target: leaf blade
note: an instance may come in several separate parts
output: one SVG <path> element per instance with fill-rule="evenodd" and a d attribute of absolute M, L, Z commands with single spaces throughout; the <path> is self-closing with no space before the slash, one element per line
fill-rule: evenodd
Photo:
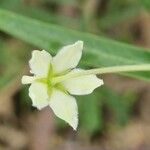
<path fill-rule="evenodd" d="M 33 19 L 28 18 L 5 10 L 0 9 L 0 18 L 4 18 L 0 20 L 0 30 L 1 30 L 16 37 L 29 43 L 37 46 L 43 49 L 47 49 L 48 50 L 55 49 L 51 52 L 55 53 L 57 48 L 59 48 L 63 45 L 73 43 L 78 40 L 83 40 L 85 44 L 84 52 L 82 62 L 81 60 L 81 65 L 85 66 L 96 67 L 112 66 L 121 65 L 137 64 L 150 63 L 150 52 L 145 50 L 144 48 L 140 48 L 114 41 L 113 41 L 109 39 L 99 37 L 88 33 L 84 33 L 65 28 L 60 26 L 46 23 Z M 147 79 L 149 79 L 150 77 L 150 72 L 146 72 L 146 76 L 144 72 L 141 73 L 126 73 L 126 75 L 131 76 Z"/>

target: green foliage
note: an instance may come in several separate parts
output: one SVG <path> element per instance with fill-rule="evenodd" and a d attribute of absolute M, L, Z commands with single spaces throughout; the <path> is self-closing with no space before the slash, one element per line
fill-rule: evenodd
<path fill-rule="evenodd" d="M 85 96 L 79 97 L 77 97 L 78 101 L 79 111 L 80 117 L 80 129 L 84 131 L 85 131 L 91 135 L 92 134 L 97 132 L 95 131 L 100 131 L 104 128 L 105 122 L 105 117 L 109 117 L 105 114 L 106 112 L 104 108 L 106 107 L 108 111 L 109 110 L 111 118 L 115 118 L 107 123 L 109 124 L 114 123 L 119 125 L 122 126 L 126 124 L 130 118 L 131 114 L 131 107 L 132 107 L 134 103 L 136 98 L 134 93 L 130 92 L 124 92 L 123 94 L 119 94 L 113 90 L 109 88 L 104 86 L 105 87 L 100 87 L 100 89 L 95 91 L 93 94 Z"/>
<path fill-rule="evenodd" d="M 68 29 L 69 28 L 74 28 L 79 29 L 82 23 L 81 16 L 74 18 L 64 16 L 54 12 L 50 9 L 45 9 L 45 5 L 52 2 L 58 5 L 77 6 L 77 1 L 73 0 L 69 1 L 61 0 L 54 1 L 44 0 L 37 0 L 38 5 L 24 5 L 24 0 L 1 0 L 0 3 L 0 13 L 0 30 L 42 49 L 45 49 L 54 54 L 56 53 L 57 49 L 64 45 L 73 43 L 77 40 L 83 40 L 85 45 L 82 59 L 80 65 L 85 68 L 94 67 L 115 66 L 118 65 L 139 64 L 150 63 L 150 52 L 142 48 L 140 48 L 118 42 L 105 38 L 87 33 L 85 33 Z M 87 96 L 77 97 L 79 106 L 80 129 L 85 131 L 90 135 L 103 129 L 106 123 L 105 120 L 106 115 L 103 109 L 106 108 L 113 119 L 107 123 L 112 123 L 122 125 L 126 124 L 131 115 L 132 106 L 135 101 L 135 94 L 133 93 L 124 92 L 124 94 L 119 94 L 113 90 L 105 87 L 101 87 L 92 94 Z M 112 0 L 108 2 L 107 10 L 97 21 L 103 35 L 107 29 L 115 27 L 119 23 L 130 20 L 134 17 L 138 15 L 143 8 L 149 10 L 150 3 L 149 0 L 127 0 L 123 1 L 117 0 Z M 18 75 L 23 64 L 27 63 L 24 57 L 29 53 L 24 49 L 32 49 L 22 46 L 17 49 L 16 55 L 12 55 L 11 51 L 11 47 L 8 42 L 9 41 L 0 40 L 0 68 L 1 66 L 0 75 L 0 88 L 7 84 Z M 134 73 L 127 73 L 121 74 L 127 76 L 131 76 L 148 80 L 150 79 L 150 72 L 138 72 Z M 27 93 L 27 89 L 23 89 L 21 93 L 22 105 L 27 105 L 27 107 L 31 105 Z M 62 127 L 66 127 L 66 124 L 58 118 L 58 124 Z M 23 54 L 18 59 L 19 52 Z M 42 3 L 42 7 L 38 6 Z M 67 28 L 61 27 L 66 26 Z M 28 17 L 21 16 L 23 15 Z"/>
<path fill-rule="evenodd" d="M 121 23 L 125 23 L 134 21 L 134 17 L 135 18 L 145 9 L 150 8 L 150 1 L 148 0 L 126 0 L 122 1 L 118 0 L 110 0 L 110 2 L 108 2 L 107 10 L 100 18 L 98 22 L 99 22 L 99 26 L 104 30 L 112 29 L 113 28 L 117 25 Z"/>
<path fill-rule="evenodd" d="M 23 0 L 12 0 L 14 1 L 10 0 L 1 0 L 0 3 L 0 7 L 7 8 L 9 7 L 10 9 L 14 9 L 20 5 L 22 1 Z"/>
<path fill-rule="evenodd" d="M 54 23 L 57 24 L 70 27 L 78 27 L 79 25 L 80 20 L 75 18 L 72 18 L 68 16 L 69 17 L 60 14 L 56 14 L 50 11 L 46 10 L 42 8 L 40 8 L 33 6 L 28 6 L 19 4 L 15 5 L 12 5 L 16 7 L 10 7 L 13 6 L 8 4 L 10 3 L 6 3 L 4 6 L 2 3 L 2 6 L 0 1 L 0 8 L 6 9 L 17 13 L 20 14 L 30 17 L 46 22 Z"/>
<path fill-rule="evenodd" d="M 97 131 L 102 129 L 103 125 L 102 114 L 102 109 L 101 109 L 102 107 L 100 97 L 95 93 L 85 96 L 82 96 L 81 98 L 81 96 L 77 98 L 78 100 L 79 112 L 80 116 L 79 119 L 80 119 L 79 121 L 81 130 L 83 130 L 89 133 L 90 134 L 91 134 Z"/>
<path fill-rule="evenodd" d="M 150 52 L 145 50 L 144 49 L 121 43 L 104 38 L 93 35 L 92 34 L 84 33 L 72 30 L 51 24 L 44 23 L 44 22 L 29 18 L 4 10 L 0 10 L 0 17 L 3 18 L 0 22 L 0 29 L 3 31 L 21 39 L 27 42 L 35 45 L 43 49 L 47 49 L 51 52 L 55 53 L 57 49 L 63 45 L 71 43 L 78 40 L 83 40 L 85 44 L 85 48 L 82 59 L 81 64 L 85 66 L 95 67 L 112 66 L 118 65 L 137 64 L 150 63 Z M 139 73 L 135 72 L 137 73 L 126 73 L 126 75 L 137 77 L 145 79 L 149 79 L 150 75 L 150 72 L 145 72 Z"/>
<path fill-rule="evenodd" d="M 105 87 L 101 89 L 100 94 L 101 92 L 103 102 L 107 107 L 110 110 L 111 114 L 112 116 L 113 114 L 115 121 L 113 122 L 116 122 L 121 125 L 122 125 L 126 124 L 131 114 L 131 106 L 134 104 L 135 100 L 135 94 L 130 92 L 125 92 L 121 95 L 122 94 L 119 94 L 113 90 Z"/>
<path fill-rule="evenodd" d="M 128 20 L 132 21 L 132 18 L 137 16 L 140 12 L 141 11 L 138 11 L 142 9 L 139 7 L 130 7 L 126 9 L 121 11 L 112 11 L 111 13 L 109 12 L 104 15 L 99 21 L 99 26 L 104 30 L 115 27 L 116 25 L 116 24 L 128 21 Z"/>
<path fill-rule="evenodd" d="M 150 9 L 150 1 L 148 0 L 139 0 L 141 5 L 149 11 Z"/>
<path fill-rule="evenodd" d="M 57 3 L 58 4 L 69 5 L 73 5 L 77 4 L 77 1 L 75 0 L 51 0 L 51 2 Z M 49 2 L 49 0 L 44 0 L 48 2 Z"/>

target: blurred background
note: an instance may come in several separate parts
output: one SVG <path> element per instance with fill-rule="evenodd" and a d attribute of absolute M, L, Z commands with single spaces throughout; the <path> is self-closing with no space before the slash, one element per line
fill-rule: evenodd
<path fill-rule="evenodd" d="M 0 150 L 78 150 L 150 150 L 150 84 L 146 81 L 139 80 L 127 77 L 123 77 L 118 75 L 106 75 L 101 77 L 105 80 L 105 85 L 96 90 L 92 95 L 76 97 L 79 108 L 79 127 L 77 132 L 73 131 L 66 123 L 55 117 L 50 109 L 46 108 L 41 111 L 37 111 L 32 105 L 31 101 L 28 95 L 28 86 L 22 86 L 20 82 L 20 76 L 17 72 L 18 68 L 23 65 L 26 69 L 31 53 L 31 49 L 38 49 L 37 47 L 33 46 L 14 38 L 3 32 L 0 32 Z M 143 47 L 150 48 L 150 0 L 0 0 L 0 8 L 6 9 L 26 16 L 77 30 L 88 32 L 107 37 L 120 41 Z M 24 74 L 22 71 L 20 74 Z"/>

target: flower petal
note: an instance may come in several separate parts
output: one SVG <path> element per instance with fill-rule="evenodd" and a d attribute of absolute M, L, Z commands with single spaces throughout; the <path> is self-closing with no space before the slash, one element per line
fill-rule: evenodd
<path fill-rule="evenodd" d="M 96 75 L 82 75 L 84 76 L 76 77 L 63 81 L 62 83 L 63 85 L 70 94 L 79 95 L 84 95 L 92 93 L 94 89 L 104 84 L 103 82 L 104 81 L 96 77 Z M 71 71 L 71 73 L 74 72 L 76 72 L 80 70 L 81 69 L 75 69 Z"/>
<path fill-rule="evenodd" d="M 35 77 L 34 76 L 30 76 L 24 75 L 21 80 L 22 84 L 28 84 L 32 83 L 35 79 Z"/>
<path fill-rule="evenodd" d="M 74 130 L 76 130 L 78 123 L 78 110 L 75 98 L 60 91 L 54 89 L 54 90 L 51 96 L 49 104 L 52 109 L 56 115 L 57 116 L 62 119 L 64 120 L 72 126 Z"/>
<path fill-rule="evenodd" d="M 30 72 L 36 75 L 41 76 L 45 76 L 47 75 L 51 60 L 52 60 L 52 58 L 50 54 L 44 50 L 40 51 L 38 50 L 34 50 L 32 53 L 32 57 L 29 62 L 29 63 L 31 70 Z"/>
<path fill-rule="evenodd" d="M 48 100 L 49 97 L 47 93 L 47 89 L 46 84 L 41 83 L 37 82 L 33 82 L 35 83 L 32 83 L 29 89 L 29 95 L 32 100 L 32 104 L 33 106 L 38 108 L 39 110 L 43 108 L 48 105 L 49 101 Z"/>
<path fill-rule="evenodd" d="M 83 43 L 82 41 L 77 41 L 77 42 L 71 45 L 66 46 L 61 49 L 53 59 L 52 62 L 55 73 L 60 73 L 65 71 L 69 69 L 75 68 L 77 65 L 82 55 Z"/>

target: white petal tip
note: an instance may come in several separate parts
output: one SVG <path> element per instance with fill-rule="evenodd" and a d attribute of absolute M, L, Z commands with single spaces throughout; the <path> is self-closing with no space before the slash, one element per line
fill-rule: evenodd
<path fill-rule="evenodd" d="M 32 56 L 30 60 L 29 61 L 29 65 L 31 70 L 29 71 L 32 73 L 36 75 L 43 76 L 45 76 L 47 74 L 49 67 L 50 62 L 52 58 L 51 56 L 47 51 L 43 50 L 33 50 L 32 52 Z"/>
<path fill-rule="evenodd" d="M 70 124 L 70 125 L 73 129 L 75 132 L 77 130 L 78 124 L 78 118 L 76 121 Z"/>
<path fill-rule="evenodd" d="M 22 85 L 23 84 L 26 84 L 24 75 L 21 80 Z"/>
<path fill-rule="evenodd" d="M 40 52 L 40 50 L 33 50 L 31 53 L 32 56 L 35 57 L 35 54 Z M 31 57 L 30 62 L 32 59 Z"/>
<path fill-rule="evenodd" d="M 29 65 L 32 63 L 37 55 L 40 54 L 41 51 L 39 50 L 34 50 L 31 52 L 31 56 L 32 56 L 30 60 L 29 61 Z"/>
<path fill-rule="evenodd" d="M 97 85 L 95 85 L 95 87 L 91 93 L 97 88 L 103 85 L 104 85 L 104 81 L 101 79 L 97 78 Z"/>
<path fill-rule="evenodd" d="M 74 131 L 77 131 L 77 126 L 73 126 L 75 127 L 72 126 L 72 127 Z"/>
<path fill-rule="evenodd" d="M 99 84 L 100 82 L 100 86 L 103 85 L 104 85 L 104 81 L 102 79 L 98 79 L 100 80 Z"/>
<path fill-rule="evenodd" d="M 73 130 L 76 131 L 77 131 L 77 126 L 75 129 L 73 126 Z"/>
<path fill-rule="evenodd" d="M 40 51 L 43 53 L 48 53 L 49 55 L 49 52 L 43 49 L 43 50 Z"/>
<path fill-rule="evenodd" d="M 24 75 L 21 80 L 21 83 L 24 84 L 29 84 L 33 82 L 34 81 L 34 77 Z"/>
<path fill-rule="evenodd" d="M 84 45 L 83 41 L 78 41 L 74 44 L 77 46 L 79 46 L 82 50 L 83 48 L 83 43 Z"/>
<path fill-rule="evenodd" d="M 32 107 L 38 108 L 36 109 L 40 111 L 42 110 L 42 107 L 37 106 L 33 104 L 32 103 Z"/>
<path fill-rule="evenodd" d="M 36 109 L 40 110 L 45 107 L 48 106 L 48 98 L 49 98 L 47 93 L 47 89 L 46 85 L 43 84 L 39 82 L 34 82 L 34 84 L 33 82 L 29 88 L 29 97 L 31 98 L 32 102 L 32 106 L 38 108 Z"/>

